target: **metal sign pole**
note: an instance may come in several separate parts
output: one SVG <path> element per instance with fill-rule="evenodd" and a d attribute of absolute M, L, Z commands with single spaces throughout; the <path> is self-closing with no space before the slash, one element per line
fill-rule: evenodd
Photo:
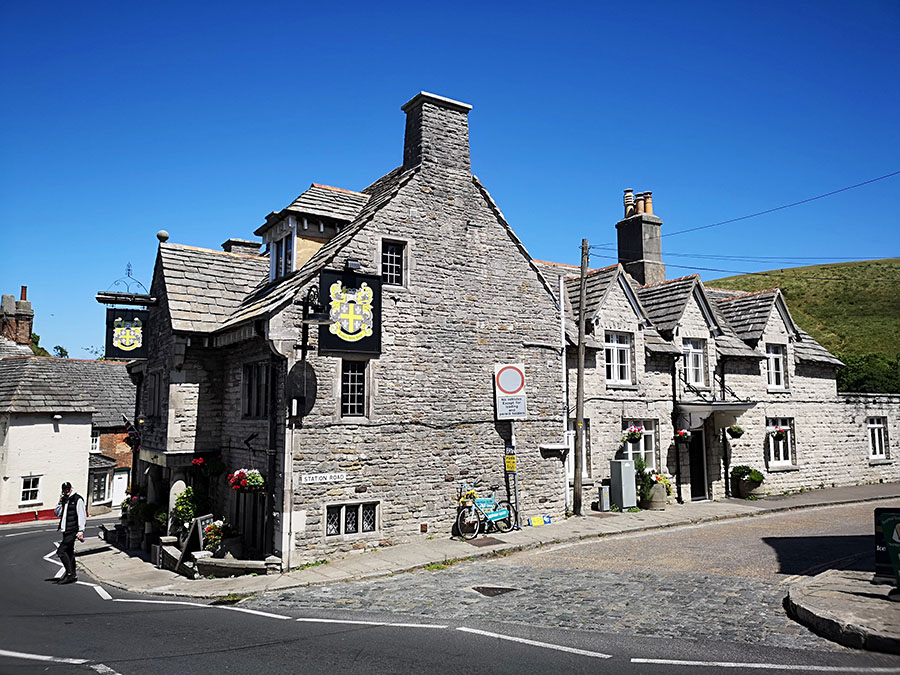
<path fill-rule="evenodd" d="M 516 447 L 515 424 L 515 420 L 510 420 L 510 438 L 511 446 L 507 450 L 508 455 L 510 449 L 513 456 L 513 461 L 515 469 L 512 473 L 513 483 L 513 493 L 514 505 L 516 512 L 516 520 L 515 525 L 516 529 L 520 529 L 519 500 L 518 475 L 516 457 Z"/>

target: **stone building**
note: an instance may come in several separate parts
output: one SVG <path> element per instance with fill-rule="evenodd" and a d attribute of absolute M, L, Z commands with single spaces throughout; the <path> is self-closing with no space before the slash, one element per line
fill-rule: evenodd
<path fill-rule="evenodd" d="M 151 291 L 158 303 L 150 309 L 149 358 L 131 370 L 140 383 L 142 459 L 149 467 L 150 498 L 170 498 L 189 484 L 208 493 L 217 512 L 239 527 L 251 552 L 280 556 L 284 566 L 295 566 L 341 552 L 421 537 L 450 535 L 455 514 L 457 481 L 504 483 L 504 448 L 514 440 L 512 424 L 495 420 L 493 378 L 495 364 L 525 364 L 528 418 L 515 422 L 521 516 L 564 513 L 563 466 L 557 454 L 541 451 L 541 445 L 560 444 L 565 429 L 561 318 L 553 292 L 469 164 L 468 105 L 422 92 L 402 106 L 407 118 L 402 164 L 359 192 L 314 184 L 283 210 L 271 213 L 256 233 L 266 245 L 266 256 L 254 243 L 231 239 L 217 252 L 161 241 Z M 229 489 L 226 476 L 241 468 L 258 470 L 268 486 L 264 492 Z M 310 324 L 323 310 L 319 302 L 331 306 L 330 328 Z M 211 475 L 202 468 L 219 464 L 226 470 Z"/>
<path fill-rule="evenodd" d="M 270 213 L 254 232 L 261 242 L 229 238 L 220 252 L 173 243 L 160 231 L 148 328 L 149 358 L 128 366 L 138 386 L 141 440 L 139 476 L 151 500 L 170 504 L 189 485 L 241 532 L 250 556 L 277 555 L 286 569 L 356 549 L 452 533 L 458 481 L 504 484 L 504 450 L 517 448 L 520 516 L 564 516 L 572 491 L 571 421 L 575 395 L 574 348 L 580 311 L 576 267 L 533 261 L 469 165 L 468 105 L 422 92 L 405 104 L 406 124 L 402 164 L 358 192 L 315 183 L 284 208 Z M 585 483 L 590 490 L 609 476 L 609 459 L 642 457 L 652 467 L 673 475 L 682 501 L 722 498 L 731 466 L 746 463 L 764 471 L 770 492 L 900 478 L 890 453 L 900 409 L 899 397 L 838 396 L 833 375 L 840 362 L 796 326 L 779 291 L 750 294 L 707 288 L 696 275 L 666 281 L 659 240 L 662 220 L 653 213 L 652 196 L 629 193 L 618 231 L 620 263 L 588 275 L 585 306 L 587 329 Z M 493 374 L 499 364 L 523 364 L 527 381 L 527 418 L 513 423 L 496 419 Z M 631 425 L 643 426 L 640 442 L 622 444 L 622 432 Z M 241 468 L 259 475 L 246 485 L 233 477 Z M 737 440 L 724 430 L 738 423 L 746 432 Z M 690 442 L 675 442 L 676 430 L 690 431 Z M 783 441 L 769 432 L 784 427 Z"/>
<path fill-rule="evenodd" d="M 591 491 L 610 475 L 610 459 L 643 459 L 649 467 L 673 476 L 678 498 L 685 502 L 726 497 L 730 490 L 729 469 L 742 464 L 764 472 L 764 490 L 770 493 L 900 479 L 900 472 L 891 455 L 900 431 L 900 396 L 837 393 L 835 370 L 843 364 L 794 323 L 784 298 L 778 289 L 749 293 L 707 287 L 694 275 L 666 281 L 660 243 L 662 220 L 654 214 L 650 192 L 636 196 L 626 190 L 624 219 L 617 223 L 619 264 L 590 272 L 586 280 L 586 330 L 584 483 Z M 580 299 L 578 269 L 570 266 L 539 263 L 547 276 L 566 279 L 569 347 L 570 410 L 575 408 L 576 330 Z M 632 425 L 644 428 L 639 442 L 622 442 L 623 431 Z M 726 429 L 736 424 L 744 433 L 733 439 Z M 676 440 L 679 429 L 689 432 L 689 440 Z"/>
<path fill-rule="evenodd" d="M 84 497 L 92 514 L 108 511 L 124 499 L 131 464 L 129 447 L 124 443 L 124 414 L 133 412 L 135 390 L 123 362 L 78 360 L 33 356 L 30 349 L 33 312 L 27 300 L 14 301 L 12 295 L 3 295 L 0 323 L 4 328 L 7 354 L 13 353 L 10 344 L 26 347 L 27 354 L 0 357 L 0 522 L 15 522 L 53 517 L 61 483 L 67 480 Z"/>

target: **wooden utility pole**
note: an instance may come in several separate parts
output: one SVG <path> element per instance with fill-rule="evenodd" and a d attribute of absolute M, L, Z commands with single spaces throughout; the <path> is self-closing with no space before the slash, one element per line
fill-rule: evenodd
<path fill-rule="evenodd" d="M 583 456 L 581 450 L 584 444 L 584 379 L 585 357 L 585 329 L 586 279 L 589 257 L 589 247 L 587 239 L 582 239 L 582 250 L 580 276 L 578 324 L 576 410 L 574 470 L 573 513 L 578 516 L 583 516 L 582 493 Z"/>

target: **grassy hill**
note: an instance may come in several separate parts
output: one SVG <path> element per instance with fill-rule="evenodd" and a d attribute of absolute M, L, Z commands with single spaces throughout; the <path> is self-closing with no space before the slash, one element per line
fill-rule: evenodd
<path fill-rule="evenodd" d="M 840 356 L 859 356 L 876 353 L 897 357 L 900 353 L 900 257 L 877 260 L 831 264 L 771 270 L 772 276 L 742 275 L 705 282 L 709 287 L 750 291 L 779 287 L 783 293 L 794 321 L 830 351 Z M 890 279 L 894 281 L 875 281 L 875 279 Z"/>

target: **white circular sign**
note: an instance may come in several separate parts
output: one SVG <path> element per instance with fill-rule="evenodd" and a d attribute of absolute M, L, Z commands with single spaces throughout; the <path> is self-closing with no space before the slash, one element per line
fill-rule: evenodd
<path fill-rule="evenodd" d="M 515 366 L 510 365 L 502 368 L 498 371 L 496 378 L 497 387 L 504 395 L 513 395 L 521 391 L 525 385 L 525 376 L 523 371 Z"/>

